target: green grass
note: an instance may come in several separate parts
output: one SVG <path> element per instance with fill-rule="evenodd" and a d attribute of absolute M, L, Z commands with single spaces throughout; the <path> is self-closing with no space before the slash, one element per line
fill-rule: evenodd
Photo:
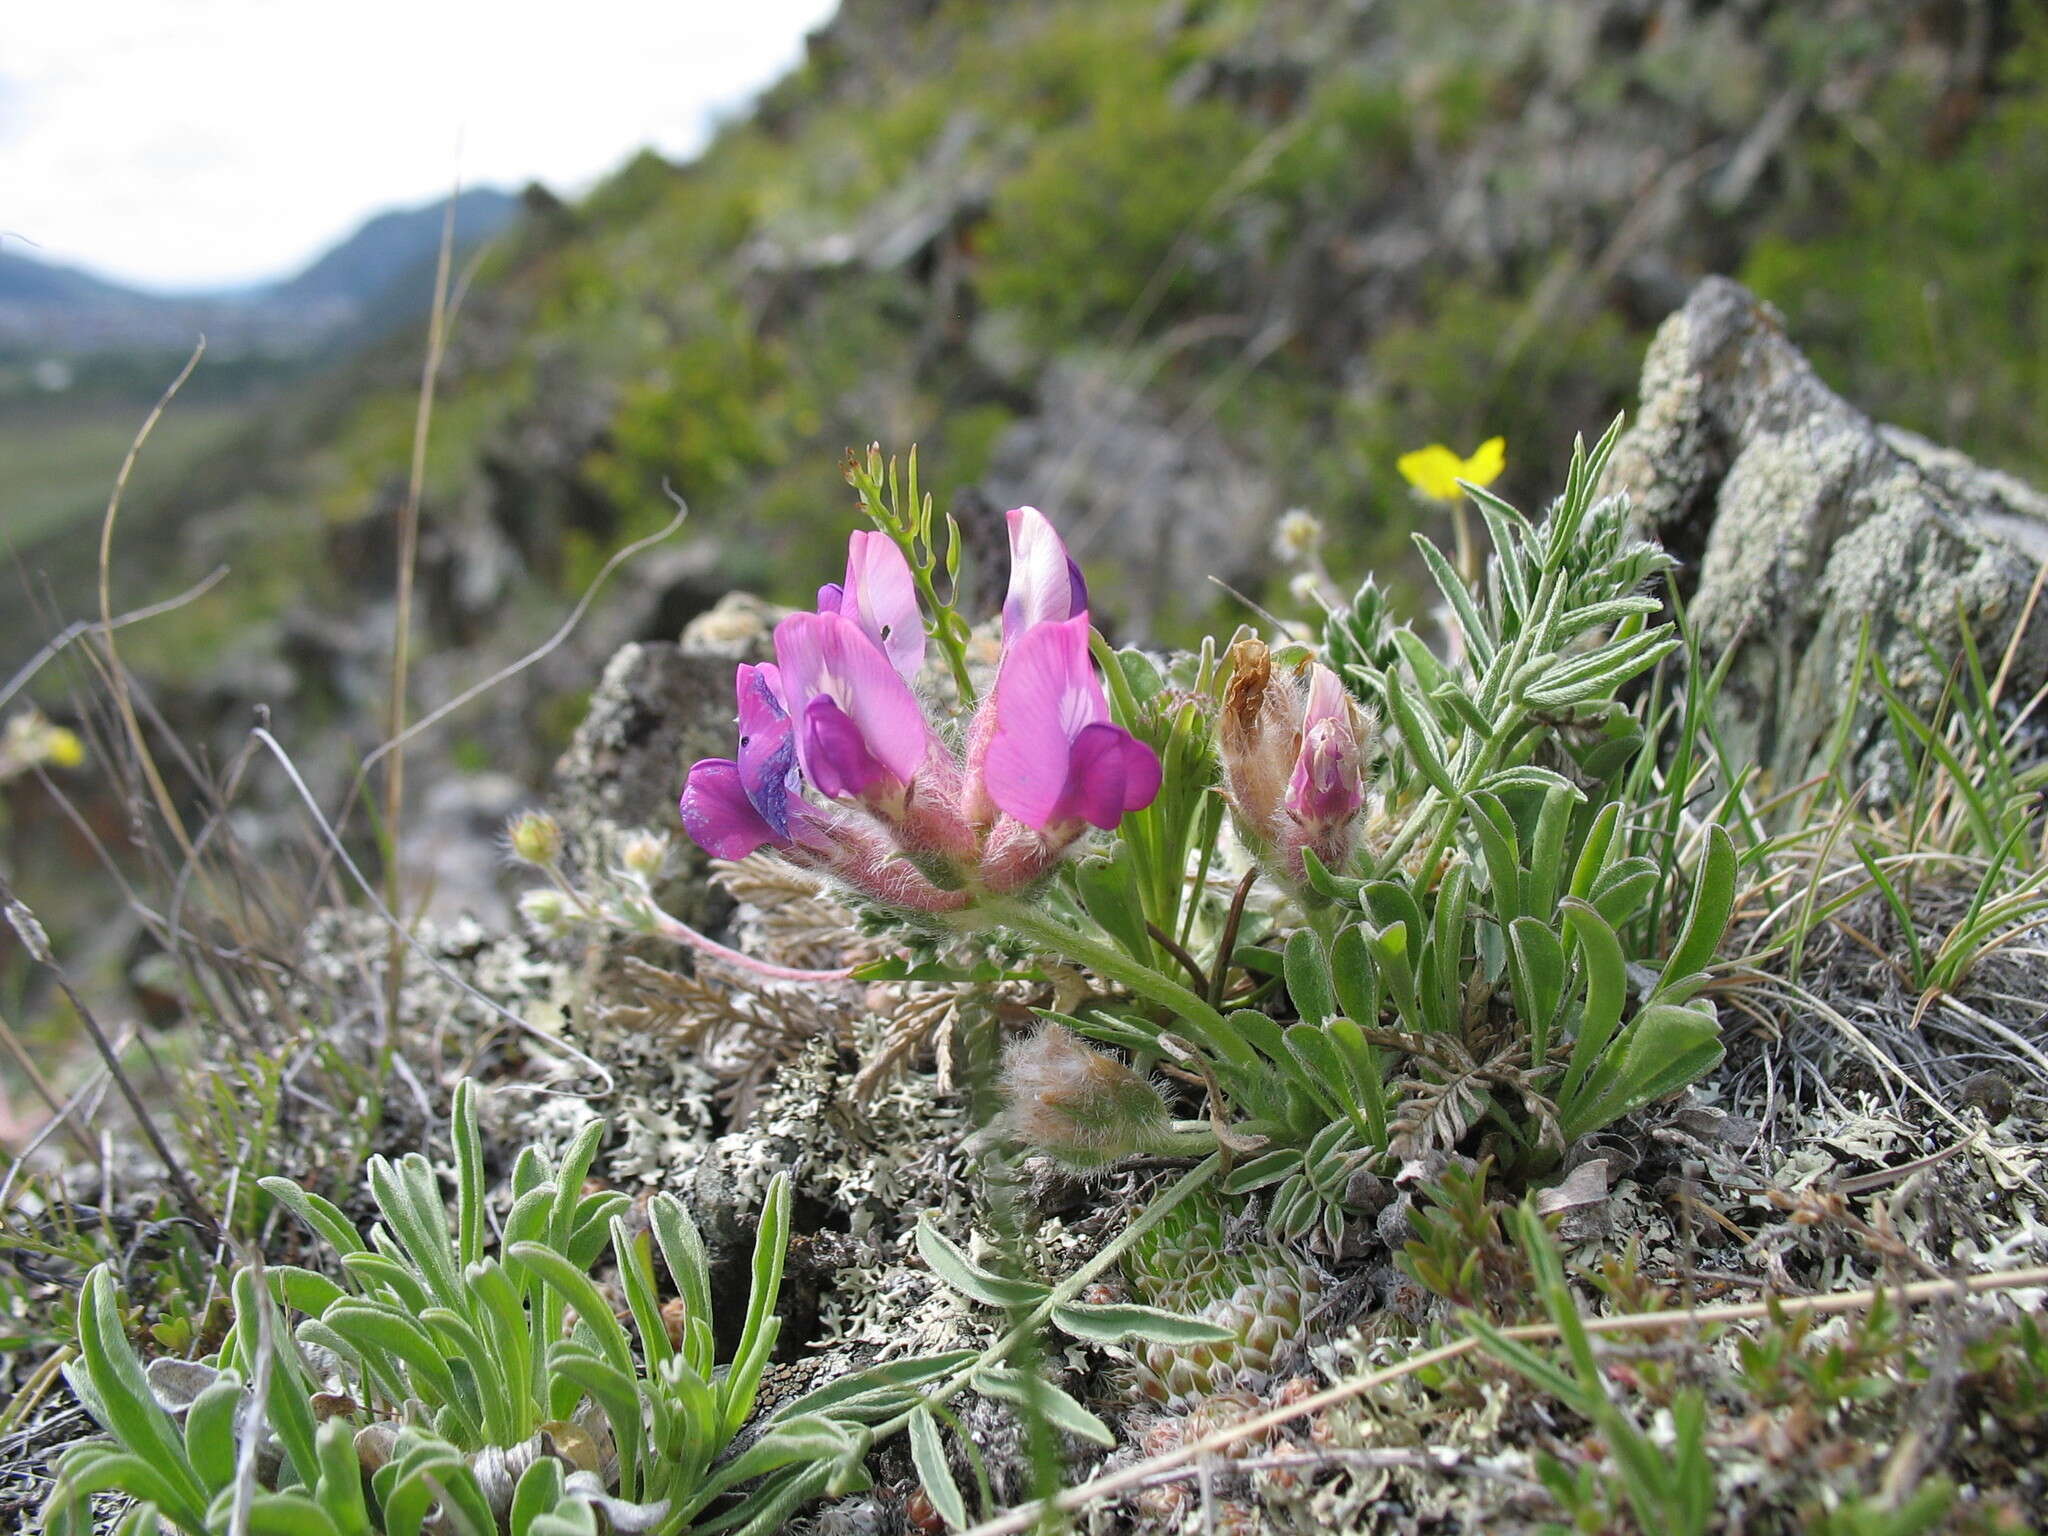
<path fill-rule="evenodd" d="M 75 401 L 60 399 L 12 404 L 0 418 L 0 537 L 15 550 L 22 549 L 102 511 L 120 465 L 150 407 L 146 401 Z M 138 473 L 146 477 L 172 479 L 203 454 L 223 443 L 245 413 L 241 406 L 222 404 L 181 404 L 170 409 L 156 427 Z"/>

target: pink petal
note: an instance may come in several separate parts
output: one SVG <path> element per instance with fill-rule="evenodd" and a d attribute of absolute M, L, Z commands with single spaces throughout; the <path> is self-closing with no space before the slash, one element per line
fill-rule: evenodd
<path fill-rule="evenodd" d="M 803 716 L 799 740 L 806 776 L 818 792 L 830 798 L 857 798 L 891 778 L 887 767 L 870 750 L 855 721 L 830 696 L 820 695 L 810 701 Z"/>
<path fill-rule="evenodd" d="M 1363 805 L 1362 765 L 1353 706 L 1340 681 L 1331 670 L 1318 664 L 1313 670 L 1303 721 L 1303 735 L 1285 799 L 1287 811 L 1306 827 L 1323 828 L 1350 821 Z"/>
<path fill-rule="evenodd" d="M 1072 743 L 1086 727 L 1109 719 L 1107 703 L 1089 657 L 1086 614 L 1061 622 L 1042 623 L 1027 629 L 1006 650 L 994 693 L 994 728 L 983 767 L 984 789 L 998 808 L 1039 831 L 1051 824 L 1067 782 Z"/>
<path fill-rule="evenodd" d="M 843 593 L 836 610 L 855 622 L 868 637 L 881 647 L 903 679 L 914 681 L 924 662 L 926 636 L 913 575 L 899 545 L 878 530 L 851 534 Z"/>
<path fill-rule="evenodd" d="M 1067 620 L 1087 610 L 1086 584 L 1050 521 L 1034 507 L 1020 507 L 1007 513 L 1011 566 L 1010 582 L 1003 610 L 1003 637 L 1006 645 L 1034 625 Z"/>
<path fill-rule="evenodd" d="M 828 698 L 852 725 L 866 752 L 899 780 L 907 784 L 927 756 L 931 733 L 918 700 L 883 652 L 854 622 L 839 614 L 798 614 L 783 619 L 774 634 L 781 679 L 792 715 L 808 720 L 813 699 Z M 798 730 L 798 759 L 807 780 L 823 789 L 808 751 L 811 731 Z"/>
<path fill-rule="evenodd" d="M 730 760 L 712 759 L 698 761 L 690 770 L 680 804 L 681 818 L 691 837 L 716 858 L 741 859 L 767 844 L 784 842 L 751 803 L 741 783 L 738 765 Z"/>
<path fill-rule="evenodd" d="M 1125 813 L 1148 806 L 1159 791 L 1162 770 L 1154 749 L 1113 724 L 1102 722 L 1086 726 L 1072 744 L 1066 781 L 1051 817 L 1053 824 L 1080 819 L 1106 831 L 1115 827 Z"/>

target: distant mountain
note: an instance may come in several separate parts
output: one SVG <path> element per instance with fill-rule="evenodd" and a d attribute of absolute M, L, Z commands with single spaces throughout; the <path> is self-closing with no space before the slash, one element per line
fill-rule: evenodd
<path fill-rule="evenodd" d="M 184 349 L 203 331 L 216 358 L 252 353 L 281 358 L 303 356 L 342 338 L 358 344 L 425 310 L 431 300 L 434 268 L 447 204 L 441 201 L 375 216 L 296 274 L 276 282 L 220 294 L 166 295 L 123 286 L 74 267 L 48 263 L 17 251 L 0 250 L 0 353 L 61 357 Z M 520 198 L 496 189 L 480 188 L 461 193 L 456 202 L 455 245 L 465 251 L 507 226 L 518 213 Z"/>

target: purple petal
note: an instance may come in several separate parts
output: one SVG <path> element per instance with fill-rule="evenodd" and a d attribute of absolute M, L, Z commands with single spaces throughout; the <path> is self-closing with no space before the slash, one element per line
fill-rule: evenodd
<path fill-rule="evenodd" d="M 861 631 L 882 648 L 902 678 L 913 681 L 923 666 L 926 637 L 913 576 L 900 546 L 880 531 L 863 531 L 851 535 L 843 596 L 836 610 L 859 625 Z"/>
<path fill-rule="evenodd" d="M 820 695 L 811 700 L 804 711 L 801 741 L 806 777 L 827 798 L 858 797 L 891 777 L 888 768 L 872 753 L 856 722 L 830 696 Z"/>
<path fill-rule="evenodd" d="M 800 792 L 801 779 L 797 777 L 793 728 L 783 700 L 778 670 L 773 664 L 739 666 L 735 676 L 740 734 L 737 758 L 741 784 L 752 804 L 779 837 L 791 837 L 790 800 Z"/>
<path fill-rule="evenodd" d="M 711 759 L 698 761 L 691 769 L 679 804 L 682 820 L 691 837 L 714 857 L 740 860 L 766 844 L 784 842 L 756 809 L 742 787 L 738 765 L 731 760 Z"/>
<path fill-rule="evenodd" d="M 897 779 L 907 784 L 927 757 L 931 732 L 918 701 L 887 656 L 850 620 L 839 614 L 796 614 L 784 619 L 775 630 L 775 645 L 782 683 L 791 713 L 808 721 L 813 700 L 827 698 L 857 731 L 863 750 Z M 808 724 L 797 735 L 797 758 L 806 780 L 827 794 L 809 749 L 814 735 Z M 836 743 L 829 726 L 822 742 Z"/>
<path fill-rule="evenodd" d="M 1007 513 L 1011 563 L 1010 583 L 1003 610 L 1003 637 L 1006 644 L 1036 625 L 1067 620 L 1087 610 L 1086 582 L 1048 519 L 1034 507 L 1020 507 Z"/>
<path fill-rule="evenodd" d="M 1326 827 L 1350 821 L 1364 804 L 1360 756 L 1353 706 L 1338 677 L 1320 664 L 1313 669 L 1303 720 L 1303 735 L 1286 796 L 1286 809 L 1305 827 Z"/>
<path fill-rule="evenodd" d="M 1087 725 L 1072 743 L 1066 780 L 1051 818 L 1053 824 L 1080 819 L 1106 831 L 1115 827 L 1125 813 L 1149 805 L 1158 792 L 1162 775 L 1159 760 L 1152 748 L 1111 723 L 1104 722 Z"/>
<path fill-rule="evenodd" d="M 828 583 L 818 588 L 816 611 L 820 613 L 840 613 L 844 605 L 844 589 L 839 583 Z"/>
<path fill-rule="evenodd" d="M 1086 614 L 1061 622 L 1042 623 L 1027 629 L 1005 651 L 994 694 L 994 727 L 983 769 L 983 783 L 989 797 L 1000 810 L 1041 831 L 1051 824 L 1068 779 L 1072 744 L 1086 727 L 1108 719 L 1107 703 L 1089 658 Z"/>

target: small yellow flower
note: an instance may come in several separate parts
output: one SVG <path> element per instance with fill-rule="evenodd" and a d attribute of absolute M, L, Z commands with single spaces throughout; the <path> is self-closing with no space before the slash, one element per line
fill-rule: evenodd
<path fill-rule="evenodd" d="M 63 727 L 50 727 L 43 744 L 46 760 L 56 766 L 67 769 L 80 767 L 87 757 L 84 744 L 76 732 Z"/>
<path fill-rule="evenodd" d="M 1505 463 L 1505 439 L 1497 436 L 1486 441 L 1467 459 L 1440 443 L 1402 455 L 1396 464 L 1404 478 L 1423 496 L 1433 500 L 1455 503 L 1461 499 L 1460 480 L 1483 487 L 1491 484 L 1502 473 Z"/>

